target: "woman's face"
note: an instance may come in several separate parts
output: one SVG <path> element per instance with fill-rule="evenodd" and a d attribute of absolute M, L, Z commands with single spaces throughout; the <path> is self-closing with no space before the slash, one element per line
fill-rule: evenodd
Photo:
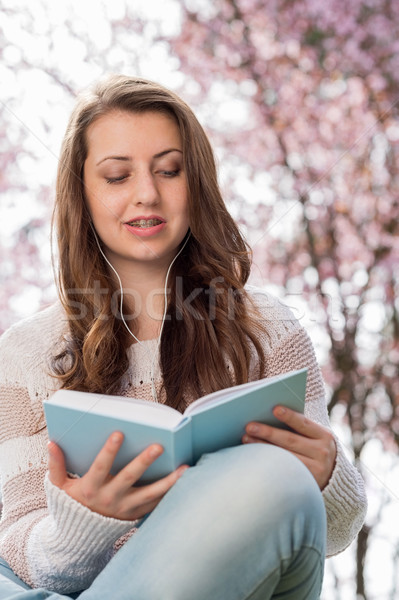
<path fill-rule="evenodd" d="M 107 257 L 115 267 L 136 263 L 158 263 L 161 267 L 168 266 L 189 228 L 187 186 L 184 170 L 181 137 L 177 124 L 171 116 L 158 112 L 133 113 L 126 111 L 115 111 L 101 117 L 87 128 L 88 155 L 84 164 L 84 186 L 85 196 L 95 229 L 103 243 Z"/>

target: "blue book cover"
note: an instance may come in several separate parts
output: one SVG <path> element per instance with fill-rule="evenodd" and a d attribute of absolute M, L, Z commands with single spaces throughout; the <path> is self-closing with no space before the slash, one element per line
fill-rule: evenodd
<path fill-rule="evenodd" d="M 149 468 L 141 479 L 142 482 L 154 481 L 172 471 L 182 464 L 194 465 L 203 453 L 240 444 L 245 426 L 249 421 L 259 421 L 278 427 L 285 426 L 272 415 L 272 410 L 278 403 L 303 413 L 306 387 L 306 368 L 296 371 L 236 386 L 207 395 L 193 402 L 183 414 L 162 404 L 123 397 L 66 390 L 59 390 L 44 403 L 49 438 L 60 446 L 64 453 L 68 471 L 80 475 L 86 472 L 108 437 L 114 431 L 121 431 L 124 435 L 124 442 L 114 462 L 112 472 L 116 473 L 138 454 L 152 443 L 160 443 L 165 451 Z"/>

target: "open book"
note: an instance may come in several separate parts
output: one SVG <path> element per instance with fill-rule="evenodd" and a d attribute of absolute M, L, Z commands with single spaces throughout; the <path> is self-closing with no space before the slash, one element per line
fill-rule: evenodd
<path fill-rule="evenodd" d="M 112 472 L 116 473 L 138 454 L 152 443 L 160 443 L 165 451 L 149 468 L 141 478 L 143 482 L 154 480 L 166 475 L 182 464 L 195 464 L 202 454 L 240 444 L 246 424 L 250 421 L 258 421 L 282 428 L 286 427 L 273 416 L 272 409 L 279 404 L 303 413 L 307 370 L 304 369 L 236 386 L 209 394 L 193 402 L 183 414 L 170 407 L 149 401 L 77 391 L 59 390 L 44 403 L 45 412 L 50 439 L 58 444 L 64 452 L 68 471 L 80 475 L 86 472 L 108 437 L 114 431 L 124 432 L 125 439 L 114 462 Z"/>

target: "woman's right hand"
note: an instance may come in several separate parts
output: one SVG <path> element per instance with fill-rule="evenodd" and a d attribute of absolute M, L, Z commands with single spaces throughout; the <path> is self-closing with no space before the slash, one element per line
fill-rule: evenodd
<path fill-rule="evenodd" d="M 121 520 L 133 520 L 143 517 L 154 509 L 166 493 L 175 483 L 189 466 L 183 465 L 169 475 L 150 484 L 133 487 L 146 470 L 163 452 L 163 448 L 158 444 L 151 445 L 137 456 L 114 476 L 109 474 L 114 460 L 123 442 L 123 434 L 115 431 L 108 439 L 85 475 L 80 478 L 71 478 L 67 474 L 63 452 L 54 442 L 49 442 L 49 477 L 51 482 L 77 501 L 94 512 Z"/>

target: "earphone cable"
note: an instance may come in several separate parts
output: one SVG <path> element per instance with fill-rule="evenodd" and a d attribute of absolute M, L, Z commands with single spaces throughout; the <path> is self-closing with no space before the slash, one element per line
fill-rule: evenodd
<path fill-rule="evenodd" d="M 154 371 L 155 361 L 159 354 L 161 339 L 167 312 L 167 285 L 170 272 L 174 263 L 185 247 L 191 235 L 191 231 L 189 231 L 188 235 L 183 245 L 171 262 L 168 268 L 165 280 L 164 289 L 164 307 L 162 320 L 160 330 L 157 341 L 157 350 L 152 359 L 151 364 L 150 376 L 151 380 L 151 389 L 153 398 L 156 403 L 158 400 L 155 384 Z M 142 341 L 138 339 L 129 327 L 125 320 L 123 312 L 123 304 L 124 294 L 121 279 L 117 271 L 108 259 L 102 249 L 96 232 L 92 223 L 91 224 L 92 229 L 98 247 L 101 254 L 116 276 L 120 287 L 120 313 L 121 319 L 128 332 L 135 340 L 137 342 L 145 348 Z"/>

